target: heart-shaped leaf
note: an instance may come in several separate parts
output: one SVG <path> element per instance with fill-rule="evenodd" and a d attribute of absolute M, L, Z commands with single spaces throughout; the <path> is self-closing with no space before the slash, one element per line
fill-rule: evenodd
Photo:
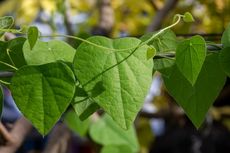
<path fill-rule="evenodd" d="M 70 104 L 75 91 L 75 79 L 74 75 L 72 71 L 66 64 L 60 63 L 50 63 L 45 65 L 37 66 L 25 66 L 19 69 L 13 77 L 12 79 L 11 88 L 12 94 L 17 105 L 25 117 L 31 121 L 33 125 L 37 128 L 40 133 L 44 135 L 48 133 L 61 116 L 62 114 Z"/>
<path fill-rule="evenodd" d="M 29 43 L 30 42 L 26 41 L 23 47 L 23 51 L 25 59 L 28 65 L 40 65 L 57 61 L 62 60 L 60 61 L 69 62 L 73 62 L 74 55 L 76 50 L 66 43 L 62 41 L 57 40 L 53 40 L 48 42 L 37 41 L 35 45 L 31 51 Z"/>
<path fill-rule="evenodd" d="M 228 47 L 223 49 L 222 49 L 220 53 L 220 63 L 222 67 L 222 68 L 226 74 L 230 77 L 230 47 Z"/>
<path fill-rule="evenodd" d="M 200 127 L 200 126 L 203 121 L 208 110 L 219 94 L 224 85 L 226 80 L 226 76 L 221 69 L 218 60 L 218 54 L 213 54 L 207 56 L 202 68 L 202 69 L 194 86 L 192 86 L 178 69 L 175 65 L 173 69 L 172 73 L 169 78 L 165 77 L 164 78 L 164 82 L 169 92 L 174 98 L 177 102 L 183 108 L 185 112 L 193 123 L 197 128 Z"/>
<path fill-rule="evenodd" d="M 183 21 L 186 22 L 194 22 L 194 19 L 191 13 L 187 12 L 186 12 L 183 17 Z"/>
<path fill-rule="evenodd" d="M 200 72 L 206 56 L 206 44 L 204 39 L 200 36 L 193 36 L 192 38 L 185 40 L 178 45 L 176 51 L 176 63 L 178 67 L 181 72 L 189 82 L 193 85 L 194 85 Z"/>
<path fill-rule="evenodd" d="M 79 81 L 90 96 L 92 90 L 98 82 L 102 82 L 104 90 L 101 94 L 93 98 L 97 104 L 98 104 L 122 127 L 126 129 L 131 125 L 137 113 L 140 109 L 144 101 L 144 99 L 151 83 L 152 77 L 152 71 L 153 63 L 151 60 L 147 61 L 146 56 L 147 46 L 143 46 L 137 50 L 133 49 L 138 46 L 141 41 L 135 38 L 125 38 L 112 40 L 104 37 L 99 36 L 95 36 L 88 39 L 87 40 L 104 47 L 89 45 L 86 43 L 82 43 L 77 49 L 74 61 L 74 71 Z"/>
<path fill-rule="evenodd" d="M 91 138 L 96 142 L 100 144 L 105 146 L 110 145 L 125 145 L 129 146 L 132 150 L 134 152 L 138 152 L 139 150 L 139 146 L 135 131 L 135 130 L 133 127 L 128 130 L 127 131 L 120 128 L 108 115 L 104 115 L 100 120 L 95 123 L 91 125 L 89 133 Z"/>
<path fill-rule="evenodd" d="M 28 41 L 30 45 L 30 49 L 32 50 L 39 36 L 39 31 L 37 27 L 34 26 L 30 27 L 29 26 L 28 32 L 27 36 L 28 34 Z"/>

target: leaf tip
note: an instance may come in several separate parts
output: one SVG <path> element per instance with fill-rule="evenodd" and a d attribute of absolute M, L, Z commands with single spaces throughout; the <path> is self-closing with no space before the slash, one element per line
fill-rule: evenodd
<path fill-rule="evenodd" d="M 191 13 L 187 12 L 183 15 L 183 21 L 188 23 L 189 22 L 194 22 L 195 21 Z"/>

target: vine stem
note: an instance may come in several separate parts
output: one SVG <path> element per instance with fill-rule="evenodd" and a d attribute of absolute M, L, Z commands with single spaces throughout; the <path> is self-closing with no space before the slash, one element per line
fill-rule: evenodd
<path fill-rule="evenodd" d="M 162 29 L 147 40 L 145 42 L 141 43 L 141 46 L 147 44 L 153 39 L 165 31 L 175 26 L 180 22 L 182 16 L 183 18 L 184 16 L 185 15 L 176 14 L 175 17 L 177 18 L 176 22 L 173 23 L 173 24 L 166 27 Z"/>
<path fill-rule="evenodd" d="M 165 31 L 173 27 L 179 23 L 181 19 L 182 16 L 183 18 L 183 15 L 178 14 L 177 13 L 175 17 L 177 18 L 176 22 L 175 22 L 171 25 L 160 30 L 160 31 L 153 35 L 147 40 L 134 47 L 122 49 L 116 49 L 110 48 L 103 46 L 97 44 L 92 42 L 79 37 L 69 35 L 61 34 L 55 34 L 51 36 L 39 36 L 42 37 L 63 37 L 70 38 L 82 41 L 83 42 L 87 43 L 93 46 L 104 49 L 114 51 L 121 51 L 132 50 L 143 46 L 150 42 L 150 41 Z"/>
<path fill-rule="evenodd" d="M 13 29 L 4 29 L 0 28 L 0 31 L 5 32 L 7 32 L 17 34 L 26 34 L 20 31 L 21 30 Z"/>
<path fill-rule="evenodd" d="M 10 51 L 11 50 L 7 49 L 7 54 L 13 66 L 15 66 L 15 65 L 10 55 Z"/>
<path fill-rule="evenodd" d="M 87 43 L 91 45 L 102 49 L 114 51 L 123 51 L 135 49 L 137 46 L 129 48 L 119 49 L 110 48 L 103 46 L 97 44 L 92 42 L 76 36 L 67 35 L 63 34 L 55 34 L 51 36 L 39 36 L 42 37 L 63 37 L 70 38 L 82 41 L 83 42 Z"/>
<path fill-rule="evenodd" d="M 0 83 L 7 85 L 10 85 L 10 83 L 2 80 L 0 80 Z"/>
<path fill-rule="evenodd" d="M 0 61 L 0 63 L 5 65 L 11 68 L 12 68 L 17 71 L 19 69 L 17 68 L 16 67 L 2 61 Z"/>

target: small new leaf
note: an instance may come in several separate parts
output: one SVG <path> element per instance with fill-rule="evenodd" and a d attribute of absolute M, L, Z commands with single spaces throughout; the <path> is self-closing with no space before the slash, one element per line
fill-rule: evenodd
<path fill-rule="evenodd" d="M 151 59 L 152 58 L 156 55 L 156 51 L 155 47 L 151 45 L 151 47 L 150 45 L 148 49 L 147 50 L 147 60 Z"/>
<path fill-rule="evenodd" d="M 39 31 L 37 27 L 33 26 L 31 27 L 29 27 L 27 35 L 29 44 L 30 44 L 30 49 L 32 50 L 34 46 L 35 45 L 37 40 L 39 36 Z"/>
<path fill-rule="evenodd" d="M 183 21 L 186 22 L 194 22 L 195 21 L 191 13 L 187 12 L 186 12 L 183 17 Z"/>
<path fill-rule="evenodd" d="M 9 16 L 4 16 L 6 17 L 0 17 L 0 29 L 2 29 L 2 30 L 3 31 L 3 29 L 8 29 L 11 28 L 14 23 L 14 21 L 13 17 Z M 0 37 L 5 33 L 3 32 L 1 32 L 0 33 Z"/>

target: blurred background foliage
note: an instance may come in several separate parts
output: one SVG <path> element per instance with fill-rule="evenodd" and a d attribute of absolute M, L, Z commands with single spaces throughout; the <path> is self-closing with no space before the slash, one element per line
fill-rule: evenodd
<path fill-rule="evenodd" d="M 22 0 L 6 0 L 0 3 L 0 16 L 9 15 L 13 15 L 16 19 L 16 25 L 26 25 L 31 24 L 40 19 L 42 22 L 51 23 L 58 15 L 61 19 L 64 12 L 68 14 L 69 20 L 73 27 L 72 27 L 76 33 L 83 32 L 88 32 L 99 23 L 99 9 L 97 0 Z M 178 0 L 175 8 L 171 10 L 164 20 L 162 26 L 168 25 L 171 20 L 176 13 L 182 13 L 189 10 L 194 16 L 197 22 L 190 24 L 181 24 L 175 28 L 175 32 L 179 34 L 190 33 L 196 32 L 197 33 L 221 33 L 227 25 L 230 20 L 230 15 L 226 12 L 230 12 L 230 0 Z M 119 37 L 122 33 L 126 33 L 127 35 L 138 36 L 146 32 L 147 27 L 150 25 L 157 11 L 164 7 L 165 0 L 112 0 L 111 4 L 114 14 L 114 23 L 111 37 Z M 67 10 L 66 12 L 62 11 Z"/>

